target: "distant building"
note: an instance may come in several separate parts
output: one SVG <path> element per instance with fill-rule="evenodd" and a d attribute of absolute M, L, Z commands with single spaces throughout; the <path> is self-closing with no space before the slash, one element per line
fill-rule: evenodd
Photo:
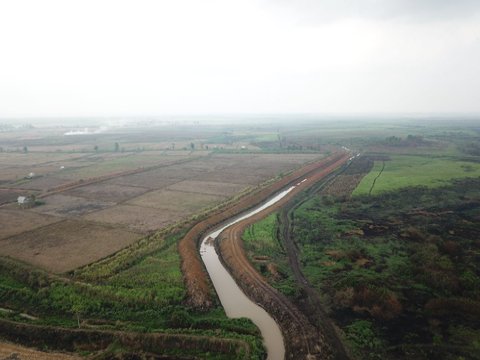
<path fill-rule="evenodd" d="M 35 177 L 35 173 L 31 172 L 24 178 L 31 179 Z"/>

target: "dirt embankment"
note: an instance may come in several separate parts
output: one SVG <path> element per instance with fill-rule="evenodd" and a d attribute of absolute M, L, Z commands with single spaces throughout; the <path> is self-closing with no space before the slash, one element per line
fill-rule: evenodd
<path fill-rule="evenodd" d="M 309 174 L 308 180 L 299 184 L 286 196 L 274 205 L 255 215 L 226 229 L 221 235 L 219 248 L 222 260 L 243 291 L 256 302 L 262 305 L 273 316 L 280 326 L 283 334 L 286 348 L 286 357 L 290 359 L 334 359 L 339 358 L 336 347 L 326 335 L 311 324 L 306 316 L 287 298 L 269 285 L 266 279 L 261 276 L 249 262 L 243 248 L 241 237 L 246 227 L 256 222 L 285 205 L 290 200 L 300 192 L 307 189 L 346 162 L 348 156 L 340 156 L 318 167 L 314 172 Z"/>
<path fill-rule="evenodd" d="M 178 349 L 182 349 L 186 352 L 212 352 L 233 358 L 239 358 L 249 359 L 251 352 L 249 344 L 239 339 L 230 339 L 207 336 L 183 334 L 159 333 L 136 333 L 130 332 L 84 329 L 71 329 L 25 324 L 0 319 L 0 333 L 5 340 L 30 347 L 45 348 L 56 351 L 78 352 L 82 351 L 96 353 L 100 355 L 106 351 L 110 345 L 117 344 L 127 353 L 135 354 L 139 359 L 144 354 L 152 355 L 152 358 L 162 357 L 170 351 L 178 354 Z M 59 359 L 72 359 L 74 358 L 60 355 Z M 57 357 L 51 356 L 44 359 L 57 359 Z M 95 358 L 94 354 L 89 358 Z"/>
<path fill-rule="evenodd" d="M 34 349 L 0 341 L 0 359 L 5 360 L 81 360 L 81 357 L 63 353 L 39 351 Z"/>
<path fill-rule="evenodd" d="M 198 251 L 199 242 L 201 238 L 209 229 L 257 205 L 283 188 L 302 180 L 306 177 L 318 174 L 319 170 L 323 170 L 327 168 L 335 168 L 346 161 L 348 157 L 345 153 L 339 152 L 321 160 L 303 167 L 282 178 L 282 179 L 275 183 L 254 193 L 250 194 L 239 200 L 236 204 L 220 210 L 211 216 L 192 227 L 192 228 L 179 243 L 178 249 L 182 260 L 182 270 L 187 290 L 188 296 L 187 303 L 192 306 L 198 309 L 207 309 L 213 305 L 213 300 L 211 296 L 211 285 Z M 314 180 L 313 178 L 304 182 L 300 188 Z"/>

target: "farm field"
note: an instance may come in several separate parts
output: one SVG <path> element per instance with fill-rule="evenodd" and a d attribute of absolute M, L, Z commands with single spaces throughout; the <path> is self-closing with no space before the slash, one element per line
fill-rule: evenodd
<path fill-rule="evenodd" d="M 115 150 L 114 143 L 126 144 L 126 134 L 97 134 L 90 136 L 62 136 L 55 132 L 34 136 L 35 131 L 30 129 L 27 133 L 21 134 L 6 141 L 9 150 L 0 153 L 1 197 L 2 202 L 15 201 L 18 196 L 35 194 L 41 205 L 23 209 L 14 204 L 7 204 L 0 207 L 0 218 L 5 225 L 0 230 L 0 255 L 13 257 L 50 271 L 59 272 L 68 271 L 95 261 L 111 254 L 153 232 L 180 222 L 195 214 L 222 202 L 238 193 L 285 172 L 295 169 L 303 163 L 320 158 L 323 154 L 285 154 L 239 153 L 227 154 L 208 151 L 195 140 L 182 140 L 175 134 L 173 141 L 161 140 L 157 143 L 148 138 L 150 144 L 170 145 L 163 150 L 153 149 L 146 151 L 125 151 L 119 146 Z M 48 142 L 64 147 L 71 143 L 73 147 L 67 154 L 64 148 L 52 149 Z M 53 249 L 57 246 L 62 253 L 63 261 L 57 262 L 58 255 Z M 134 133 L 131 138 L 141 137 L 143 133 Z M 112 242 L 123 230 L 125 235 Z M 192 149 L 195 143 L 204 149 Z M 240 143 L 232 143 L 234 148 L 240 147 Z M 179 146 L 183 141 L 189 149 Z M 49 231 L 56 235 L 48 238 Z M 34 236 L 38 240 L 33 244 Z"/>
<path fill-rule="evenodd" d="M 9 135 L 1 132 L 0 193 L 0 201 L 13 203 L 0 205 L 0 303 L 0 325 L 5 334 L 25 333 L 17 324 L 32 326 L 27 333 L 47 341 L 47 332 L 52 328 L 67 339 L 73 328 L 78 337 L 74 344 L 49 347 L 52 352 L 71 349 L 89 358 L 82 349 L 92 336 L 99 337 L 98 344 L 110 344 L 111 332 L 121 341 L 135 334 L 136 343 L 147 349 L 153 337 L 175 336 L 161 348 L 160 355 L 226 359 L 238 358 L 263 359 L 265 354 L 257 328 L 247 319 L 228 319 L 211 284 L 201 268 L 193 266 L 198 255 L 193 238 L 191 260 L 186 262 L 180 244 L 197 225 L 225 216 L 247 200 L 255 203 L 256 194 L 265 194 L 269 186 L 256 193 L 258 184 L 286 184 L 291 170 L 345 148 L 360 156 L 326 181 L 298 194 L 289 206 L 295 206 L 290 229 L 283 207 L 261 221 L 247 227 L 243 236 L 246 255 L 259 275 L 287 298 L 319 332 L 333 319 L 343 343 L 353 359 L 400 356 L 420 348 L 432 355 L 440 339 L 453 345 L 465 359 L 475 346 L 478 329 L 474 320 L 464 320 L 458 312 L 476 296 L 477 273 L 474 263 L 477 212 L 476 199 L 479 171 L 475 153 L 476 132 L 473 127 L 413 126 L 408 123 L 384 124 L 374 121 L 345 128 L 343 122 L 269 125 L 133 127 L 79 136 L 63 136 L 72 129 L 34 129 Z M 104 349 L 106 358 L 139 352 L 126 341 L 119 349 L 114 346 Z M 36 207 L 21 207 L 14 203 L 17 196 L 36 194 Z M 384 159 L 386 165 L 370 196 L 365 197 L 378 173 Z M 444 314 L 445 308 L 456 309 L 457 324 Z M 293 249 L 282 240 L 286 233 L 292 235 Z M 291 260 L 292 251 L 298 258 L 297 268 Z M 412 190 L 411 185 L 425 185 L 429 187 Z M 462 252 L 452 242 L 461 241 Z M 305 275 L 298 281 L 298 270 Z M 312 291 L 322 294 L 311 298 Z M 453 180 L 468 177 L 472 180 Z"/>
<path fill-rule="evenodd" d="M 2 255 L 12 257 L 55 273 L 61 273 L 82 266 L 111 254 L 131 244 L 139 238 L 139 234 L 129 231 L 122 227 L 118 226 L 99 224 L 86 221 L 78 221 L 73 219 L 59 222 L 29 230 L 20 234 L 9 237 L 0 241 Z"/>

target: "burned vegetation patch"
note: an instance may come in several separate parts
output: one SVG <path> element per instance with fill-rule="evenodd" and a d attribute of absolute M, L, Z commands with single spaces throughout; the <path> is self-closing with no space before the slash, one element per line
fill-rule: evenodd
<path fill-rule="evenodd" d="M 324 301 L 355 353 L 362 358 L 383 356 L 389 358 L 430 358 L 434 356 L 447 359 L 455 355 L 470 358 L 475 354 L 480 332 L 480 270 L 478 266 L 480 249 L 480 178 L 453 181 L 447 185 L 439 188 L 411 187 L 374 196 L 357 196 L 350 198 L 338 198 L 330 196 L 318 196 L 305 203 L 295 214 L 294 236 L 301 249 L 301 260 L 306 277 L 323 293 L 327 294 Z"/>

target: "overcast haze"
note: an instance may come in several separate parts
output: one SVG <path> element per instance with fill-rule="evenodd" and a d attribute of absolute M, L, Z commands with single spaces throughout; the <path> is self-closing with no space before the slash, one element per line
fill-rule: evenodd
<path fill-rule="evenodd" d="M 144 115 L 218 113 L 370 113 L 406 112 L 423 113 L 480 112 L 480 1 L 462 0 L 294 0 L 230 0 L 96 1 L 0 0 L 0 116 L 35 116 Z"/>

